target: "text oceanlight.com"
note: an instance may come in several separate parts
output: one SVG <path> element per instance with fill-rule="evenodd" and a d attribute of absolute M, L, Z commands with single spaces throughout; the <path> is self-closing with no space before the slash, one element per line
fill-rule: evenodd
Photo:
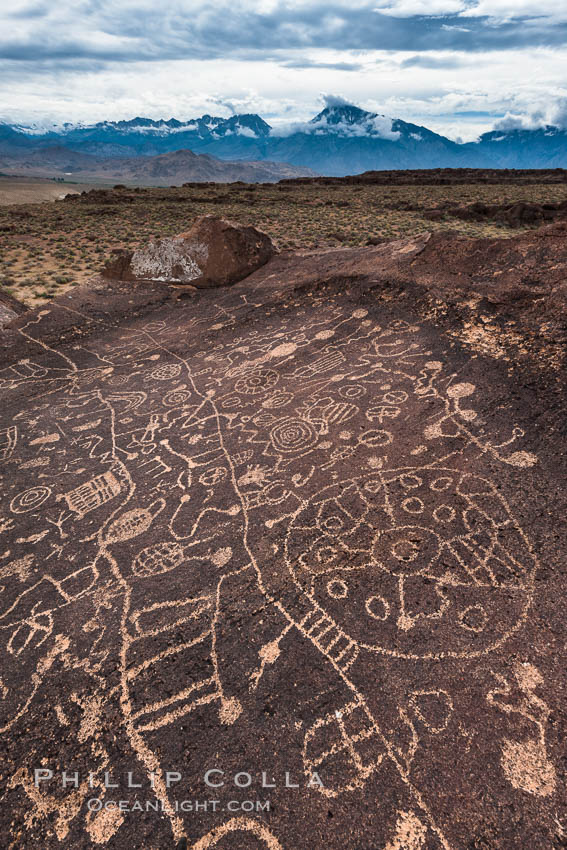
<path fill-rule="evenodd" d="M 192 813 L 209 813 L 221 811 L 236 812 L 263 812 L 270 811 L 270 800 L 231 800 L 225 803 L 219 800 L 182 800 L 162 801 L 155 798 L 143 800 L 130 801 L 126 800 L 103 799 L 94 797 L 86 801 L 89 811 L 118 810 L 125 813 L 154 811 L 169 814 L 177 812 Z"/>

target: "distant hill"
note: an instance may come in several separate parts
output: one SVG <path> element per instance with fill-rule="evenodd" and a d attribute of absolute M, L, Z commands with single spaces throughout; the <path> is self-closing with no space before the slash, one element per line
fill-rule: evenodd
<path fill-rule="evenodd" d="M 32 148 L 24 147 L 7 155 L 0 154 L 0 170 L 5 174 L 46 177 L 71 177 L 85 181 L 96 179 L 112 180 L 147 186 L 180 185 L 185 182 L 276 182 L 284 178 L 310 177 L 316 174 L 309 169 L 269 161 L 255 162 L 233 162 L 220 160 L 209 155 L 196 154 L 189 150 L 181 150 L 156 156 L 120 157 L 98 157 L 78 152 L 58 144 L 52 147 Z"/>
<path fill-rule="evenodd" d="M 342 177 L 324 176 L 283 179 L 283 184 L 355 185 L 395 185 L 400 186 L 425 185 L 499 184 L 520 185 L 567 184 L 567 170 L 559 168 L 549 169 L 517 169 L 499 168 L 483 169 L 461 168 L 450 169 L 384 170 L 374 170 Z"/>
<path fill-rule="evenodd" d="M 30 128 L 5 124 L 0 126 L 0 155 L 22 156 L 22 152 L 61 146 L 76 153 L 104 158 L 125 158 L 152 157 L 181 150 L 187 150 L 229 161 L 286 163 L 297 168 L 308 168 L 322 175 L 343 176 L 374 170 L 453 168 L 544 168 L 567 167 L 567 131 L 559 127 L 550 126 L 532 130 L 522 129 L 485 132 L 476 142 L 458 143 L 422 126 L 370 112 L 346 103 L 327 107 L 308 122 L 272 127 L 257 114 L 245 114 L 224 118 L 207 115 L 187 121 L 173 119 L 156 121 L 141 117 L 126 121 L 107 121 L 89 125 L 66 124 L 60 127 Z"/>

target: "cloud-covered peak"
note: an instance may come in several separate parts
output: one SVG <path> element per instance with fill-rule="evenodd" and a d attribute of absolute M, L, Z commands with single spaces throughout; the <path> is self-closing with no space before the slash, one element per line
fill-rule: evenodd
<path fill-rule="evenodd" d="M 567 129 L 567 97 L 562 97 L 557 99 L 545 108 L 540 108 L 536 110 L 524 113 L 517 113 L 509 111 L 494 124 L 494 131 L 507 132 L 518 130 L 535 130 L 553 127 L 561 129 Z"/>
<path fill-rule="evenodd" d="M 376 137 L 392 141 L 397 141 L 401 135 L 398 130 L 393 130 L 393 119 L 367 111 L 349 102 L 344 98 L 334 95 L 325 95 L 323 99 L 325 104 L 324 109 L 308 122 L 294 122 L 287 124 L 282 124 L 272 129 L 271 136 L 286 137 L 298 133 L 314 135 L 332 135 L 356 137 Z"/>

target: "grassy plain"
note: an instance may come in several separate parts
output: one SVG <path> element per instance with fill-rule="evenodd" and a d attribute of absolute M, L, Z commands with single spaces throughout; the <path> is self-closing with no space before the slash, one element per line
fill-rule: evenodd
<path fill-rule="evenodd" d="M 471 236 L 502 237 L 519 231 L 493 221 L 473 222 L 447 216 L 438 221 L 427 220 L 423 213 L 449 201 L 463 206 L 477 201 L 502 204 L 524 201 L 538 204 L 567 200 L 567 184 L 515 185 L 511 184 L 419 185 L 400 186 L 386 185 L 193 184 L 187 187 L 163 189 L 106 188 L 51 203 L 23 203 L 0 205 L 0 286 L 30 306 L 45 302 L 99 272 L 113 248 L 133 248 L 150 238 L 186 232 L 198 215 L 213 214 L 258 227 L 270 235 L 280 250 L 310 249 L 319 247 L 362 246 L 372 240 L 409 235 L 429 230 L 448 229 Z M 81 187 L 52 183 L 58 195 Z"/>

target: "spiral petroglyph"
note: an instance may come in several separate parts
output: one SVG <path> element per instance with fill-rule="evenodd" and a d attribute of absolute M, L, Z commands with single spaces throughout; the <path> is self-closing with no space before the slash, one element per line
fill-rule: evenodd
<path fill-rule="evenodd" d="M 276 451 L 280 451 L 285 454 L 306 451 L 311 449 L 316 445 L 318 437 L 317 432 L 313 425 L 309 422 L 301 419 L 291 417 L 286 419 L 274 426 L 270 432 L 270 438 L 273 446 Z"/>

